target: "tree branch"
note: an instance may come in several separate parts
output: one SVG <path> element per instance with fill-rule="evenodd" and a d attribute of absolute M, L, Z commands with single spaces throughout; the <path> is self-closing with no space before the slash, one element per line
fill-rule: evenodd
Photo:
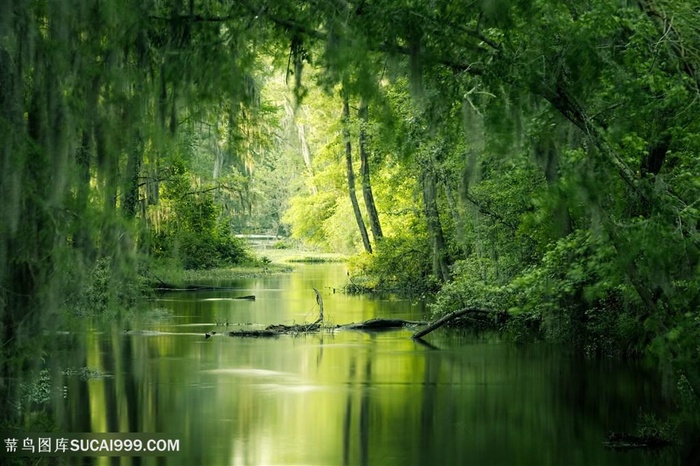
<path fill-rule="evenodd" d="M 508 319 L 509 315 L 507 312 L 494 310 L 487 310 L 475 308 L 465 308 L 446 315 L 431 324 L 425 328 L 415 333 L 412 337 L 412 339 L 419 339 L 457 318 L 465 315 L 471 313 L 486 315 L 492 315 L 496 318 Z"/>
<path fill-rule="evenodd" d="M 678 59 L 684 72 L 692 79 L 695 85 L 694 92 L 700 92 L 700 77 L 696 65 L 687 56 L 687 50 L 684 48 L 681 36 L 673 26 L 671 20 L 663 13 L 658 11 L 653 0 L 638 0 L 638 5 L 642 11 L 662 34 L 660 41 L 667 37 L 671 49 Z"/>

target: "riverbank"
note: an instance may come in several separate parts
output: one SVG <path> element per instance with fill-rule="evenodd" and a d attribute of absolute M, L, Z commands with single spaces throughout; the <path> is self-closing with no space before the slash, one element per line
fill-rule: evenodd
<path fill-rule="evenodd" d="M 256 249 L 254 252 L 263 260 L 268 259 L 272 264 L 283 265 L 287 265 L 297 263 L 326 263 L 347 262 L 348 256 L 337 253 L 327 253 L 311 250 L 295 249 L 282 249 L 268 248 L 266 249 Z"/>
<path fill-rule="evenodd" d="M 243 264 L 226 267 L 207 269 L 184 269 L 173 261 L 155 261 L 144 274 L 145 279 L 151 288 L 156 288 L 164 284 L 181 287 L 201 283 L 217 283 L 246 278 L 256 278 L 272 274 L 292 272 L 296 263 L 332 263 L 345 262 L 348 257 L 340 254 L 297 249 L 278 249 L 268 248 L 252 250 L 256 258 Z"/>

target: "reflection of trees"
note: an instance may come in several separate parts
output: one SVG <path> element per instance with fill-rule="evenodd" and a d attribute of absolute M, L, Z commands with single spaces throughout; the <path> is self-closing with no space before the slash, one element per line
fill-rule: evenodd
<path fill-rule="evenodd" d="M 373 351 L 369 351 L 364 362 L 364 372 L 360 381 L 355 380 L 356 375 L 357 357 L 353 354 L 348 365 L 348 377 L 347 381 L 348 387 L 346 396 L 345 411 L 343 419 L 343 465 L 354 464 L 352 457 L 352 440 L 354 436 L 352 435 L 353 417 L 353 399 L 358 386 L 359 390 L 360 401 L 358 427 L 359 447 L 359 455 L 360 459 L 359 464 L 365 465 L 369 464 L 370 434 L 370 421 L 371 417 L 370 406 L 372 382 L 372 369 Z"/>
<path fill-rule="evenodd" d="M 420 419 L 420 430 L 419 439 L 420 447 L 419 452 L 421 460 L 420 464 L 430 464 L 432 459 L 430 458 L 431 452 L 431 443 L 436 427 L 434 422 L 435 410 L 435 403 L 438 396 L 436 382 L 439 378 L 440 367 L 442 359 L 441 354 L 431 351 L 425 352 L 425 369 L 423 377 L 422 396 L 422 401 L 420 405 L 421 414 Z"/>
<path fill-rule="evenodd" d="M 266 463 L 373 464 L 406 463 L 437 464 L 474 461 L 482 464 L 538 462 L 545 447 L 553 459 L 563 459 L 570 448 L 583 443 L 599 445 L 608 420 L 618 416 L 620 423 L 635 421 L 637 403 L 654 389 L 640 384 L 632 370 L 625 372 L 616 365 L 604 366 L 570 359 L 555 350 L 516 348 L 488 342 L 467 344 L 452 339 L 438 340 L 441 350 L 420 347 L 408 338 L 348 331 L 311 337 L 281 338 L 273 341 L 216 339 L 192 341 L 187 337 L 128 336 L 118 332 L 84 337 L 85 350 L 74 366 L 92 366 L 114 376 L 87 380 L 66 378 L 70 394 L 63 411 L 68 433 L 112 429 L 123 431 L 168 432 L 178 436 L 187 448 L 172 460 L 181 464 Z M 595 451 L 581 457 L 590 464 L 600 463 L 602 453 Z M 249 375 L 234 372 L 246 368 L 261 373 Z M 552 444 L 542 447 L 542 438 Z M 190 310 L 199 317 L 200 308 Z"/>
<path fill-rule="evenodd" d="M 365 363 L 365 369 L 364 380 L 362 384 L 362 389 L 360 415 L 360 464 L 365 465 L 369 464 L 368 458 L 369 458 L 370 421 L 370 395 L 369 391 L 371 386 L 372 376 L 372 358 L 370 353 Z"/>
<path fill-rule="evenodd" d="M 346 400 L 345 411 L 343 419 L 343 465 L 347 465 L 350 464 L 351 435 L 352 415 L 352 396 L 353 392 L 349 387 L 346 392 Z M 355 376 L 356 359 L 354 355 L 353 355 L 348 366 L 348 378 L 347 383 L 351 384 Z"/>

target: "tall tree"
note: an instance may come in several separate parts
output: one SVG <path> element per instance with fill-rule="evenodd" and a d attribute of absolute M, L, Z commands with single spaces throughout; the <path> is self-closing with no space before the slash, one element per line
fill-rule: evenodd
<path fill-rule="evenodd" d="M 352 150 L 350 132 L 350 116 L 349 99 L 347 94 L 344 90 L 342 95 L 343 101 L 343 109 L 342 113 L 343 125 L 343 135 L 345 150 L 346 171 L 348 186 L 348 191 L 354 214 L 362 240 L 365 251 L 372 254 L 372 248 L 367 230 L 356 195 L 355 178 L 352 156 Z"/>
<path fill-rule="evenodd" d="M 382 239 L 383 235 L 381 226 L 373 194 L 370 175 L 370 167 L 368 154 L 367 127 L 369 123 L 368 106 L 366 99 L 362 97 L 358 111 L 358 116 L 360 121 L 359 136 L 359 141 L 358 145 L 359 149 L 361 164 L 360 170 L 363 196 L 368 215 L 370 227 L 375 241 L 375 245 Z"/>
<path fill-rule="evenodd" d="M 433 271 L 435 276 L 446 282 L 450 280 L 450 273 L 448 263 L 448 259 L 447 244 L 445 238 L 437 204 L 437 177 L 434 168 L 431 163 L 426 161 L 421 164 L 421 182 L 424 213 L 427 221 L 428 228 L 432 241 Z"/>

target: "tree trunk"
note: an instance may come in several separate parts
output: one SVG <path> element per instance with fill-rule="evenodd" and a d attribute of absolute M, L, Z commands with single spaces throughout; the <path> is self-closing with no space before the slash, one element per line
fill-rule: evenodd
<path fill-rule="evenodd" d="M 158 101 L 158 113 L 159 125 L 162 130 L 166 130 L 167 108 L 167 93 L 166 70 L 166 65 L 165 63 L 161 65 L 159 72 L 160 72 L 160 91 Z"/>
<path fill-rule="evenodd" d="M 436 197 L 436 175 L 432 167 L 428 167 L 424 165 L 421 169 L 421 181 L 423 194 L 424 210 L 429 230 L 433 243 L 433 273 L 439 278 L 444 281 L 448 281 L 450 277 L 448 265 L 448 259 L 447 248 L 440 220 Z"/>
<path fill-rule="evenodd" d="M 535 157 L 542 167 L 547 185 L 551 187 L 556 187 L 560 178 L 559 149 L 556 142 L 555 136 L 548 134 L 540 137 L 535 141 L 534 152 Z M 565 237 L 573 231 L 573 220 L 570 214 L 566 200 L 560 198 L 557 202 L 552 216 L 555 227 L 560 237 Z M 564 141 L 564 136 L 560 138 Z"/>
<path fill-rule="evenodd" d="M 349 108 L 349 100 L 346 94 L 343 97 L 343 135 L 345 142 L 345 153 L 348 184 L 350 198 L 355 216 L 362 239 L 365 251 L 372 254 L 372 248 L 370 243 L 368 234 L 357 199 L 355 188 L 355 177 L 353 168 L 349 124 L 349 119 L 350 115 Z"/>
<path fill-rule="evenodd" d="M 307 139 L 306 138 L 306 132 L 304 124 L 298 124 L 297 126 L 298 134 L 302 156 L 305 165 L 310 179 L 311 180 L 310 189 L 311 194 L 317 194 L 317 189 L 313 178 L 314 174 L 311 157 L 311 154 Z"/>
<path fill-rule="evenodd" d="M 383 235 L 372 191 L 370 176 L 370 172 L 367 149 L 367 139 L 366 128 L 368 121 L 368 106 L 366 101 L 362 98 L 358 112 L 360 120 L 359 148 L 361 163 L 361 174 L 362 190 L 366 208 L 368 213 L 370 228 L 374 237 L 375 245 L 380 241 Z"/>
<path fill-rule="evenodd" d="M 90 173 L 91 163 L 94 151 L 94 146 L 92 137 L 93 131 L 92 126 L 82 130 L 81 144 L 75 151 L 75 162 L 77 174 L 76 180 L 77 184 L 77 189 L 75 189 L 75 201 L 76 211 L 80 213 L 86 212 L 89 204 L 91 174 Z M 91 240 L 91 233 L 88 228 L 78 228 L 73 237 L 73 245 L 77 250 L 81 251 L 84 257 L 92 258 L 94 254 L 94 247 Z"/>
<path fill-rule="evenodd" d="M 99 184 L 103 194 L 103 210 L 106 212 L 112 212 L 116 210 L 117 185 L 119 178 L 119 166 L 117 157 L 111 143 L 110 136 L 113 132 L 113 128 L 109 127 L 106 115 L 98 115 L 93 127 L 97 164 L 97 169 Z M 109 112 L 105 108 L 104 113 Z"/>
<path fill-rule="evenodd" d="M 125 217 L 130 219 L 135 217 L 136 209 L 139 199 L 139 187 L 138 178 L 142 161 L 143 149 L 143 140 L 139 130 L 137 130 L 134 146 L 129 153 L 127 162 L 126 171 L 123 187 L 123 192 L 122 211 Z"/>
<path fill-rule="evenodd" d="M 642 177 L 651 176 L 655 176 L 659 174 L 668 153 L 672 140 L 671 136 L 667 131 L 657 138 L 656 142 L 649 145 L 648 153 L 646 155 L 641 161 L 640 166 L 640 172 Z"/>

